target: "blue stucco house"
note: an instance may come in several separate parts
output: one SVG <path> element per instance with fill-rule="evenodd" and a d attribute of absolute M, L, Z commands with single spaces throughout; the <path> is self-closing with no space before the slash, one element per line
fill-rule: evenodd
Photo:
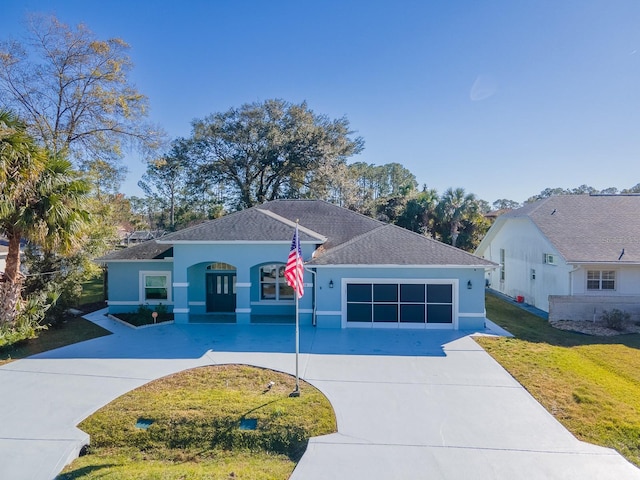
<path fill-rule="evenodd" d="M 113 314 L 136 310 L 140 304 L 152 305 L 163 304 L 173 311 L 176 323 L 202 322 L 257 323 L 285 323 L 295 321 L 294 291 L 285 283 L 284 270 L 297 220 L 305 268 L 305 294 L 299 301 L 299 323 L 324 328 L 431 328 L 468 330 L 482 328 L 485 320 L 484 285 L 485 270 L 497 266 L 492 262 L 399 227 L 387 224 L 335 205 L 319 200 L 276 200 L 210 221 L 134 246 L 113 252 L 97 260 L 107 266 L 108 310 Z"/>

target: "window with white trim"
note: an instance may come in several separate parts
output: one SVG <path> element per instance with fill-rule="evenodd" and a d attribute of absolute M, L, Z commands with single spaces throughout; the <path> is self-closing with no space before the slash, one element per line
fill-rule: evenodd
<path fill-rule="evenodd" d="M 616 278 L 615 271 L 607 270 L 609 271 L 589 270 L 587 273 L 587 290 L 615 290 L 615 282 Z"/>
<path fill-rule="evenodd" d="M 284 276 L 285 264 L 269 264 L 260 267 L 260 299 L 272 301 L 292 301 L 294 298 L 294 290 L 288 285 Z"/>
<path fill-rule="evenodd" d="M 555 265 L 557 264 L 556 257 L 555 255 L 547 253 L 544 253 L 543 256 L 543 263 L 551 265 Z"/>
<path fill-rule="evenodd" d="M 500 259 L 500 268 L 499 266 L 500 281 L 503 282 L 505 281 L 505 251 L 504 249 L 500 249 L 499 253 Z"/>
<path fill-rule="evenodd" d="M 146 271 L 140 272 L 140 301 L 144 303 L 154 303 L 171 302 L 171 272 L 155 271 Z"/>

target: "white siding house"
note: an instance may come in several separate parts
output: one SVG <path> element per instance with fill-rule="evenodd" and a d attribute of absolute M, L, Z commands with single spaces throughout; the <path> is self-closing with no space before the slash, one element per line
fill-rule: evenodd
<path fill-rule="evenodd" d="M 479 246 L 475 254 L 500 264 L 499 268 L 487 274 L 487 284 L 495 290 L 548 312 L 551 319 L 591 319 L 605 310 L 619 308 L 629 312 L 637 318 L 640 314 L 640 195 L 567 195 L 547 198 L 499 216 Z"/>

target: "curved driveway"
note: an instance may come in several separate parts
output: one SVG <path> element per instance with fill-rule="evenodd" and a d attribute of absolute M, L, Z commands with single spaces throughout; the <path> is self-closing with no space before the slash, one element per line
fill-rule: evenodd
<path fill-rule="evenodd" d="M 578 441 L 551 416 L 522 387 L 468 336 L 461 332 L 392 330 L 321 330 L 301 328 L 300 376 L 324 392 L 334 407 L 338 421 L 338 433 L 313 439 L 293 474 L 292 480 L 363 479 L 640 479 L 640 471 L 614 451 Z M 295 369 L 293 353 L 295 332 L 291 326 L 173 325 L 133 330 L 105 318 L 100 311 L 88 317 L 114 334 L 7 364 L 0 369 L 0 479 L 51 480 L 87 441 L 87 436 L 75 427 L 81 420 L 116 397 L 151 380 L 185 369 L 209 364 L 246 363 L 293 373 Z"/>

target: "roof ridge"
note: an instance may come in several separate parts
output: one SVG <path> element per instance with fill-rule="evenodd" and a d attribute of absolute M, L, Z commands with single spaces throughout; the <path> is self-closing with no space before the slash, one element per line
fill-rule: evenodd
<path fill-rule="evenodd" d="M 382 225 L 362 233 L 350 239 L 349 240 L 329 249 L 325 250 L 325 253 L 338 251 L 365 237 L 382 228 L 390 224 L 385 224 L 381 222 Z"/>
<path fill-rule="evenodd" d="M 328 241 L 327 237 L 321 234 L 288 219 L 268 210 L 259 208 L 259 206 L 255 208 L 259 212 L 269 217 L 293 228 L 297 225 L 299 230 L 308 235 L 314 237 L 323 242 Z"/>
<path fill-rule="evenodd" d="M 363 218 L 369 221 L 372 221 L 382 225 L 386 225 L 387 223 L 372 217 L 366 215 L 359 212 L 346 207 L 341 206 L 323 199 L 276 199 L 263 203 L 255 208 L 274 202 L 312 202 L 321 203 L 331 207 L 338 210 L 345 210 L 353 214 Z"/>

